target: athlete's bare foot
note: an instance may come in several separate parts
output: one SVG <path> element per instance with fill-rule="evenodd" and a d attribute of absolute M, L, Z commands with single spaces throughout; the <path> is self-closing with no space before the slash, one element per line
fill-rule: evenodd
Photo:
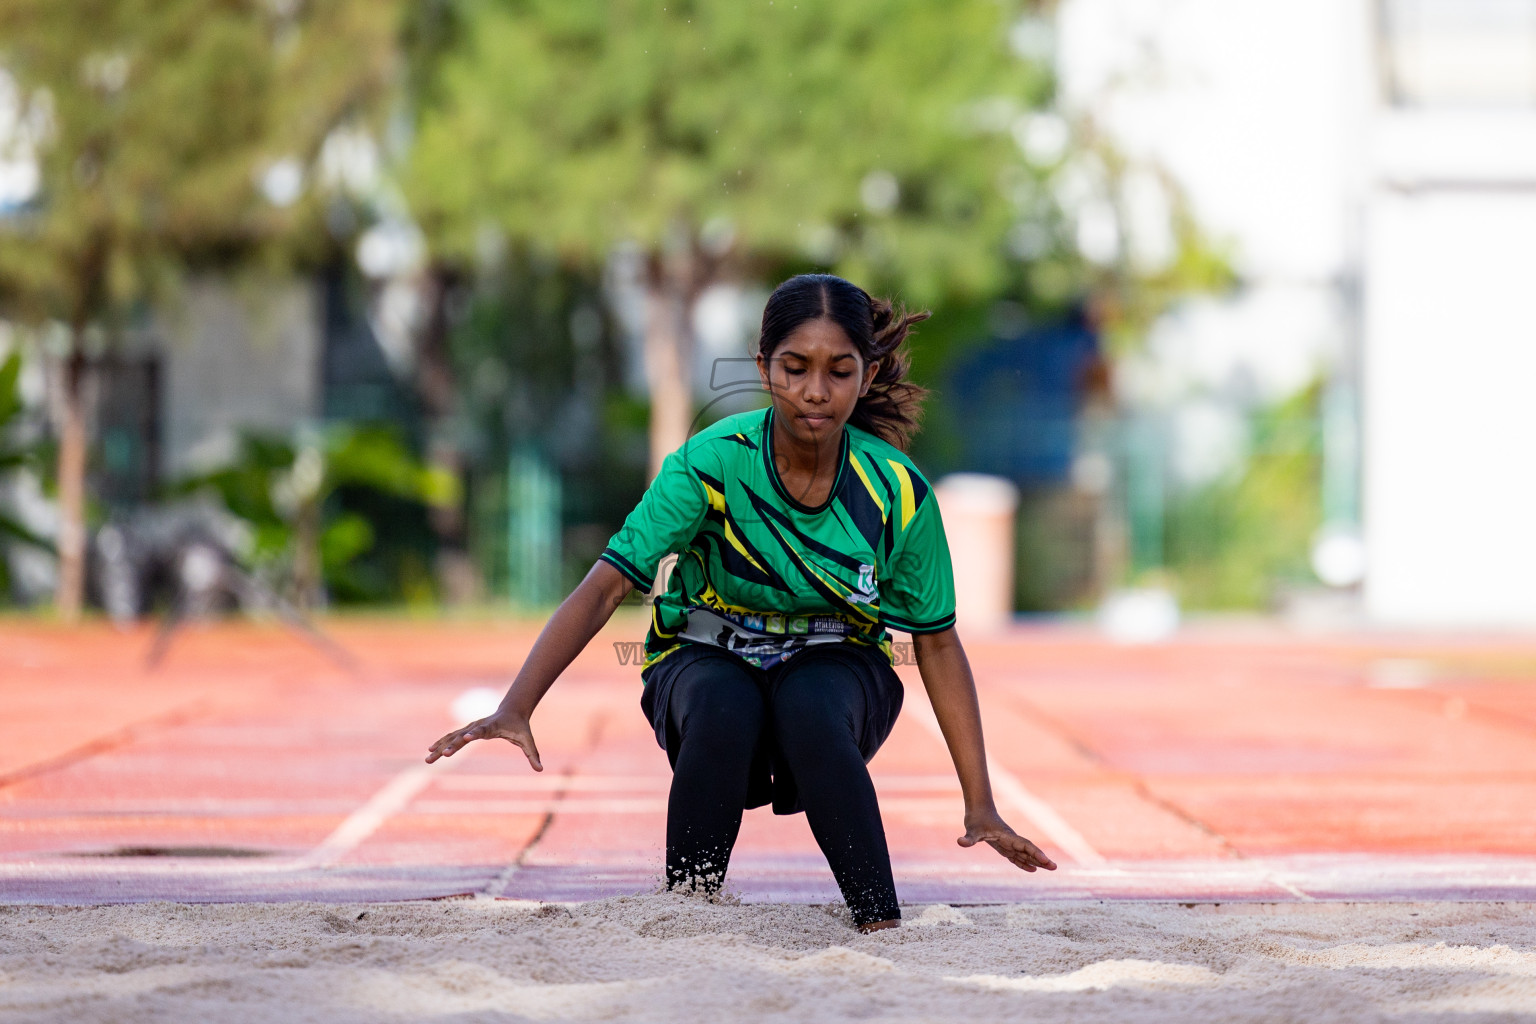
<path fill-rule="evenodd" d="M 898 927 L 901 924 L 900 919 L 890 919 L 885 921 L 872 922 L 858 926 L 859 932 L 867 934 L 879 930 Z"/>

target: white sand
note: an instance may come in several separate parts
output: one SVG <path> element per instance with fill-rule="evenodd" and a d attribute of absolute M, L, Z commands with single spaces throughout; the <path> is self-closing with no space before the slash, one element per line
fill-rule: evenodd
<path fill-rule="evenodd" d="M 865 937 L 851 931 L 842 907 L 715 904 L 656 894 L 564 906 L 469 900 L 341 906 L 307 904 L 147 905 L 86 908 L 0 907 L 0 1019 L 7 1021 L 648 1021 L 969 1021 L 1177 1022 L 1264 1021 L 1536 1021 L 1536 906 L 1519 904 L 1072 905 L 908 908 L 906 927 Z"/>

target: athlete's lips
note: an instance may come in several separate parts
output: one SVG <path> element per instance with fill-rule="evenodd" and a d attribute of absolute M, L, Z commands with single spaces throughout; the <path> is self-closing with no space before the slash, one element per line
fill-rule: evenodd
<path fill-rule="evenodd" d="M 833 418 L 829 415 L 815 414 L 801 414 L 800 418 L 810 426 L 816 428 L 830 424 Z"/>

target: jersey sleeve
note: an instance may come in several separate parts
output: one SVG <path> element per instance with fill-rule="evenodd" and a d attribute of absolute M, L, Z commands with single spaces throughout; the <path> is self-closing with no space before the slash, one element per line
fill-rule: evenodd
<path fill-rule="evenodd" d="M 955 624 L 955 596 L 951 557 L 937 501 L 930 489 L 903 530 L 898 527 L 898 533 L 880 590 L 882 623 L 909 634 L 939 632 Z"/>
<path fill-rule="evenodd" d="M 664 458 L 661 470 L 618 532 L 613 535 L 600 557 L 620 571 L 639 589 L 647 592 L 652 588 L 661 559 L 667 554 L 683 550 L 697 533 L 704 520 L 708 505 L 703 484 L 695 475 L 688 461 L 690 447 L 686 445 Z"/>

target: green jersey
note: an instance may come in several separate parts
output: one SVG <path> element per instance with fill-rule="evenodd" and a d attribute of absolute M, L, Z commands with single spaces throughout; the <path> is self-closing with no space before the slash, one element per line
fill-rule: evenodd
<path fill-rule="evenodd" d="M 939 510 L 930 485 L 906 455 L 880 438 L 850 425 L 844 428 L 836 478 L 825 501 L 811 508 L 787 492 L 776 470 L 772 450 L 772 409 L 732 415 L 699 433 L 665 459 L 661 471 L 601 556 L 643 590 L 651 590 L 662 557 L 675 552 L 679 557 L 665 592 L 657 595 L 646 641 L 645 667 L 650 667 L 687 640 L 720 646 L 761 667 L 770 667 L 813 643 L 851 642 L 879 647 L 891 659 L 888 627 L 910 633 L 938 632 L 954 625 L 955 598 L 950 557 Z"/>

